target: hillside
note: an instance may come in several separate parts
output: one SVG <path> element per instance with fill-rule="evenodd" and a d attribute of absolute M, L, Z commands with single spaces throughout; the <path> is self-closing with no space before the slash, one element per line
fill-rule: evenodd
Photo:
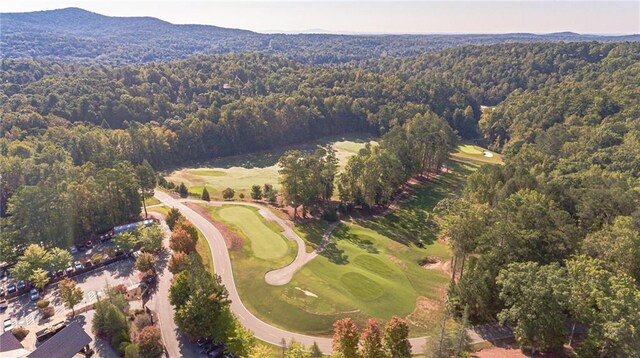
<path fill-rule="evenodd" d="M 0 13 L 0 24 L 2 31 L 0 42 L 3 58 L 34 58 L 61 61 L 93 61 L 112 64 L 131 64 L 182 59 L 198 54 L 217 54 L 256 51 L 272 54 L 281 54 L 296 60 L 309 63 L 340 63 L 371 58 L 408 56 L 468 44 L 488 44 L 522 42 L 627 41 L 639 41 L 640 36 L 609 36 L 581 35 L 573 33 L 555 33 L 546 35 L 524 34 L 440 35 L 361 35 L 301 34 L 296 35 L 274 34 L 260 34 L 255 32 L 204 25 L 177 25 L 150 17 L 109 17 L 77 8 L 68 8 L 56 10 L 21 13 Z"/>

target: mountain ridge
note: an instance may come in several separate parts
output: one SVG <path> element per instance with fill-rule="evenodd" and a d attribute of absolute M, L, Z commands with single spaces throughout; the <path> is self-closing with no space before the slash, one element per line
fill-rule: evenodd
<path fill-rule="evenodd" d="M 60 9 L 18 13 L 0 13 L 0 27 L 2 31 L 0 38 L 1 58 L 31 58 L 67 62 L 95 62 L 115 65 L 170 61 L 202 54 L 219 54 L 239 52 L 261 52 L 274 55 L 283 55 L 301 62 L 318 64 L 339 63 L 385 57 L 403 57 L 465 45 L 480 45 L 519 42 L 565 42 L 588 41 L 610 42 L 623 41 L 640 41 L 640 35 L 612 36 L 584 35 L 567 32 L 544 34 L 513 33 L 509 34 L 346 34 L 322 33 L 259 33 L 247 30 L 200 24 L 175 24 L 153 17 L 118 17 L 108 16 L 74 7 Z"/>

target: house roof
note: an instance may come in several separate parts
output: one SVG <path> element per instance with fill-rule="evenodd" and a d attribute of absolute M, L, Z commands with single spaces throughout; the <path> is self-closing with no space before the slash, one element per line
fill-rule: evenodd
<path fill-rule="evenodd" d="M 73 322 L 38 347 L 35 351 L 28 355 L 29 358 L 71 358 L 73 357 L 92 341 L 91 337 L 87 334 L 77 322 Z"/>
<path fill-rule="evenodd" d="M 12 331 L 7 331 L 0 335 L 0 352 L 6 352 L 18 349 L 22 349 L 23 347 L 21 343 L 18 340 L 11 332 Z"/>

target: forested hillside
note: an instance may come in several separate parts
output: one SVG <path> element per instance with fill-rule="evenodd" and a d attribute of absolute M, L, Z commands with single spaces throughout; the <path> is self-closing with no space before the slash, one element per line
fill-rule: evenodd
<path fill-rule="evenodd" d="M 149 62 L 164 62 L 187 58 L 199 54 L 220 54 L 257 51 L 268 54 L 282 55 L 298 61 L 317 64 L 338 63 L 375 58 L 409 56 L 467 44 L 479 44 L 547 42 L 592 41 L 610 42 L 617 41 L 639 41 L 638 35 L 622 36 L 579 35 L 574 33 L 560 33 L 545 35 L 524 34 L 434 35 L 385 35 L 367 36 L 312 34 L 287 35 L 283 34 L 261 34 L 248 31 L 200 25 L 175 25 L 151 17 L 123 18 L 105 16 L 76 8 L 24 13 L 5 13 L 0 16 L 2 31 L 0 42 L 3 58 L 34 58 L 59 61 L 97 62 L 107 64 L 137 64 Z"/>
<path fill-rule="evenodd" d="M 438 222 L 455 255 L 455 279 L 449 290 L 448 306 L 453 315 L 468 313 L 477 323 L 499 319 L 515 327 L 517 342 L 547 350 L 558 348 L 566 332 L 566 318 L 589 326 L 581 356 L 636 356 L 640 349 L 640 290 L 640 195 L 638 177 L 640 173 L 640 43 L 586 43 L 556 44 L 504 44 L 489 46 L 467 46 L 397 59 L 372 59 L 347 65 L 314 65 L 260 53 L 201 56 L 169 63 L 117 66 L 26 60 L 4 60 L 0 77 L 0 148 L 2 236 L 1 257 L 11 259 L 18 244 L 43 242 L 61 247 L 134 217 L 140 213 L 140 191 L 149 163 L 156 171 L 191 161 L 278 147 L 336 134 L 365 131 L 384 136 L 379 147 L 362 151 L 351 159 L 337 187 L 344 205 L 387 205 L 394 191 L 406 178 L 429 169 L 437 170 L 458 138 L 480 140 L 505 155 L 505 166 L 486 166 L 470 176 L 462 198 L 440 202 Z M 384 174 L 391 170 L 399 172 L 393 177 Z M 319 191 L 313 197 L 331 197 Z"/>

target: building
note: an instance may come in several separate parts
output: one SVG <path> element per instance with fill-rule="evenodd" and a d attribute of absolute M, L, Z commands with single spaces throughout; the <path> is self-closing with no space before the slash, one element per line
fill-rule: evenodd
<path fill-rule="evenodd" d="M 12 331 L 8 331 L 0 335 L 0 357 L 5 358 L 17 358 L 26 357 L 29 353 L 29 351 L 25 350 L 21 343 L 18 340 L 11 332 Z"/>
<path fill-rule="evenodd" d="M 71 358 L 80 352 L 91 349 L 88 347 L 92 340 L 91 338 L 78 323 L 79 322 L 72 322 L 63 329 L 47 340 L 38 347 L 31 353 L 25 356 L 29 358 Z M 2 355 L 3 358 L 6 356 Z"/>

